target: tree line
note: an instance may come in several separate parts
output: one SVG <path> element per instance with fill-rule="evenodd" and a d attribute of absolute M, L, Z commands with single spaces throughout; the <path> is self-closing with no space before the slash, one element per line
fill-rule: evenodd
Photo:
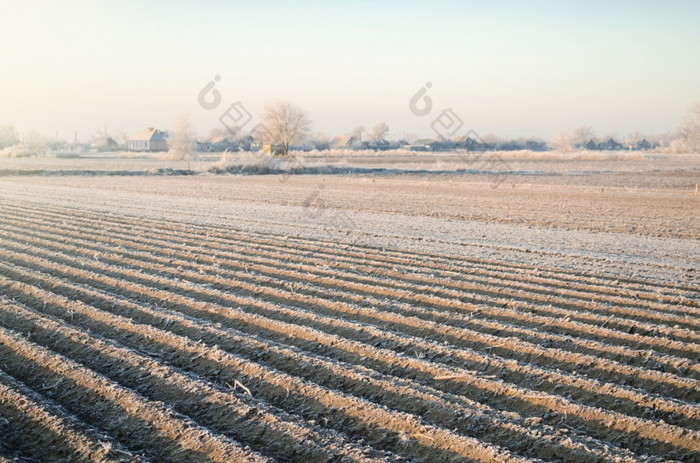
<path fill-rule="evenodd" d="M 598 137 L 591 126 L 582 126 L 570 132 L 559 131 L 547 141 L 530 144 L 523 138 L 517 144 L 489 133 L 479 140 L 466 140 L 476 146 L 503 149 L 515 146 L 524 149 L 551 149 L 561 151 L 569 151 L 583 149 L 623 149 L 628 147 L 646 149 L 661 146 L 672 152 L 700 152 L 700 103 L 695 103 L 690 107 L 681 127 L 677 131 L 659 135 L 646 135 L 636 132 L 628 135 L 624 144 L 620 144 L 611 136 Z M 260 122 L 251 132 L 245 133 L 241 130 L 218 128 L 212 129 L 209 134 L 209 140 L 219 139 L 247 141 L 240 149 L 253 149 L 262 144 L 273 147 L 276 153 L 286 156 L 292 147 L 300 147 L 322 150 L 332 148 L 332 140 L 324 134 L 311 132 L 312 124 L 309 115 L 303 108 L 285 101 L 279 101 L 266 106 L 261 114 Z M 0 154 L 11 155 L 41 155 L 48 151 L 58 151 L 72 146 L 67 142 L 45 136 L 35 131 L 30 131 L 20 135 L 13 124 L 0 126 Z M 414 140 L 402 140 L 398 143 L 387 141 L 390 130 L 386 123 L 380 122 L 367 131 L 362 125 L 355 128 L 345 137 L 356 142 L 351 148 L 366 149 L 400 148 Z M 170 133 L 169 140 L 171 159 L 186 159 L 189 153 L 197 150 L 194 129 L 184 118 L 177 121 Z M 457 147 L 444 140 L 446 150 Z M 122 130 L 121 137 L 125 143 L 128 137 Z"/>

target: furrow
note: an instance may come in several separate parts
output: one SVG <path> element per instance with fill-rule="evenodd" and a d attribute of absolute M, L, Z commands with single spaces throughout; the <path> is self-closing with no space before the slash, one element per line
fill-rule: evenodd
<path fill-rule="evenodd" d="M 151 400 L 172 404 L 175 411 L 189 417 L 216 433 L 229 436 L 252 447 L 256 451 L 276 459 L 288 458 L 313 462 L 324 462 L 335 459 L 346 461 L 368 462 L 380 460 L 367 457 L 364 452 L 370 453 L 370 448 L 356 448 L 334 435 L 322 435 L 307 428 L 303 424 L 291 422 L 278 410 L 274 410 L 264 402 L 253 400 L 245 400 L 247 396 L 241 390 L 240 397 L 221 384 L 214 384 L 165 365 L 157 359 L 123 347 L 118 343 L 96 338 L 92 335 L 42 315 L 28 308 L 23 308 L 15 304 L 6 304 L 0 314 L 0 323 L 7 328 L 22 332 L 31 332 L 33 340 L 69 358 L 83 360 L 84 365 L 124 386 L 135 390 Z M 142 343 L 137 343 L 134 349 L 146 347 Z"/>
<path fill-rule="evenodd" d="M 550 327 L 555 326 L 562 332 L 569 320 L 586 324 L 592 327 L 583 331 L 589 337 L 612 331 L 624 339 L 631 336 L 630 343 L 647 342 L 651 347 L 664 351 L 665 339 L 659 337 L 687 340 L 697 346 L 700 341 L 700 334 L 682 327 L 697 328 L 700 320 L 689 318 L 689 314 L 675 315 L 664 312 L 658 313 L 644 309 L 628 309 L 616 307 L 605 307 L 598 304 L 570 304 L 560 297 L 553 298 L 519 290 L 515 293 L 494 288 L 494 281 L 488 283 L 492 286 L 457 285 L 458 290 L 454 290 L 455 281 L 443 279 L 439 282 L 441 286 L 452 287 L 452 289 L 435 287 L 435 280 L 419 281 L 422 286 L 389 282 L 385 278 L 381 280 L 364 278 L 362 282 L 353 284 L 361 278 L 351 272 L 334 274 L 327 270 L 325 277 L 331 280 L 331 284 L 347 286 L 379 295 L 388 291 L 403 292 L 414 289 L 407 297 L 429 307 L 444 308 L 445 304 L 441 300 L 447 299 L 450 310 L 455 310 L 454 305 L 468 311 L 474 311 L 473 303 L 483 304 L 490 312 L 490 318 L 512 321 L 517 321 L 523 307 L 531 313 L 528 322 Z M 262 260 L 258 257 L 227 252 L 224 256 L 226 265 L 241 269 L 257 268 L 261 273 L 269 265 L 276 271 L 291 265 L 281 261 L 280 254 L 274 259 Z M 168 241 L 138 238 L 154 244 L 159 249 L 175 249 L 184 245 L 174 245 Z M 320 279 L 313 274 L 324 274 L 323 269 L 305 266 L 305 268 L 293 271 L 304 271 L 301 278 L 314 276 L 316 282 Z M 202 255 L 202 242 L 199 248 L 190 247 L 190 251 L 200 253 L 197 260 L 210 261 L 219 257 Z M 552 324 L 546 319 L 550 316 L 564 317 L 564 323 Z M 685 306 L 668 308 L 676 312 L 691 310 Z M 493 311 L 493 305 L 513 308 L 499 311 Z M 384 275 L 398 280 L 402 272 Z M 499 280 L 498 285 L 508 284 L 508 280 Z M 136 238 L 131 234 L 128 238 L 132 243 Z M 263 261 L 262 268 L 255 265 Z M 656 323 L 644 322 L 653 319 Z M 546 318 L 536 318 L 537 314 Z M 479 311 L 485 310 L 480 306 Z"/>
<path fill-rule="evenodd" d="M 340 315 L 346 319 L 367 321 L 390 330 L 401 326 L 403 333 L 435 338 L 440 341 L 447 340 L 455 346 L 494 350 L 521 357 L 524 361 L 537 363 L 544 362 L 550 367 L 554 366 L 584 373 L 591 377 L 600 379 L 611 378 L 616 382 L 619 375 L 627 375 L 627 380 L 653 392 L 660 388 L 667 394 L 671 393 L 679 398 L 694 401 L 698 391 L 698 381 L 679 377 L 673 374 L 634 367 L 584 354 L 565 352 L 536 345 L 515 338 L 502 338 L 472 331 L 465 328 L 457 328 L 394 313 L 383 312 L 370 307 L 357 307 L 342 303 L 297 295 L 275 294 L 269 298 L 273 303 L 297 305 L 299 311 L 312 308 L 316 312 L 335 317 Z M 99 272 L 90 280 L 94 283 L 110 275 L 125 279 L 136 285 L 138 297 L 143 298 L 152 293 L 155 302 L 167 299 L 172 293 L 159 288 L 180 288 L 180 291 L 204 301 L 227 301 L 233 305 L 261 306 L 260 296 L 273 290 L 248 284 L 248 296 L 240 296 L 208 287 L 189 284 L 179 280 L 167 279 L 132 269 L 125 271 L 97 262 L 76 259 L 67 255 L 52 253 L 52 259 L 66 266 L 72 262 L 85 272 L 89 269 Z M 26 256 L 35 254 L 33 248 L 16 248 Z M 108 286 L 120 287 L 121 281 L 116 281 Z"/>
<path fill-rule="evenodd" d="M 173 220 L 166 223 L 141 217 L 119 216 L 67 207 L 51 208 L 42 205 L 42 209 L 32 208 L 32 212 L 37 215 L 49 214 L 63 221 L 69 216 L 72 221 L 86 221 L 92 225 L 97 221 L 104 226 L 107 222 L 149 233 L 152 228 L 159 228 L 164 235 L 173 237 L 179 242 L 195 235 L 220 243 L 224 248 L 234 243 L 250 246 L 255 245 L 260 249 L 272 246 L 273 250 L 292 244 L 308 259 L 309 253 L 323 255 L 326 259 L 349 260 L 346 256 L 338 255 L 337 251 L 341 249 L 355 262 L 367 262 L 371 267 L 394 269 L 399 265 L 410 273 L 416 264 L 424 266 L 433 271 L 445 270 L 452 274 L 465 273 L 456 271 L 462 269 L 469 271 L 487 272 L 501 279 L 507 279 L 523 273 L 529 277 L 533 272 L 539 274 L 537 278 L 546 282 L 558 281 L 557 286 L 564 287 L 596 285 L 602 276 L 584 274 L 562 269 L 549 269 L 537 268 L 530 265 L 510 263 L 474 258 L 415 253 L 395 250 L 343 245 L 325 240 L 294 238 L 266 233 L 253 233 L 210 225 L 205 226 Z M 611 283 L 602 287 L 612 291 L 620 291 L 627 281 L 633 285 L 628 296 L 635 299 L 652 301 L 665 300 L 671 304 L 676 304 L 685 297 L 673 297 L 659 292 L 673 288 L 683 288 L 683 293 L 697 297 L 700 288 L 670 284 L 666 286 L 654 281 L 642 281 L 617 276 L 611 278 L 603 277 Z M 27 204 L 21 203 L 17 209 L 20 214 L 26 214 Z M 700 301 L 685 301 L 691 304 L 700 311 Z M 647 292 L 650 287 L 658 288 L 656 292 Z M 456 262 L 463 262 L 467 267 L 460 267 Z M 566 276 L 562 281 L 556 276 Z M 50 208 L 55 212 L 47 212 Z"/>
<path fill-rule="evenodd" d="M 485 305 L 475 306 L 465 304 L 455 298 L 444 300 L 432 297 L 433 308 L 445 310 L 423 310 L 423 303 L 412 306 L 404 302 L 394 302 L 395 298 L 404 301 L 412 296 L 385 292 L 380 293 L 385 297 L 380 299 L 357 293 L 365 289 L 353 287 L 356 292 L 340 291 L 333 286 L 344 287 L 344 278 L 330 279 L 320 283 L 317 278 L 307 278 L 304 272 L 285 272 L 283 282 L 276 278 L 263 279 L 245 272 L 225 268 L 247 269 L 270 277 L 275 276 L 271 267 L 249 266 L 237 260 L 220 261 L 208 256 L 164 253 L 162 248 L 149 247 L 130 243 L 139 250 L 127 251 L 124 247 L 127 243 L 123 241 L 110 242 L 111 250 L 82 239 L 71 237 L 71 242 L 76 243 L 84 250 L 95 250 L 103 261 L 110 261 L 121 265 L 124 258 L 135 259 L 153 269 L 155 262 L 167 266 L 166 273 L 175 268 L 186 268 L 210 276 L 214 275 L 282 289 L 289 288 L 291 282 L 293 290 L 312 296 L 331 297 L 335 300 L 407 313 L 433 321 L 459 326 L 468 326 L 473 329 L 502 337 L 515 336 L 540 344 L 545 343 L 560 349 L 597 355 L 618 360 L 624 359 L 627 364 L 673 371 L 700 378 L 700 366 L 692 361 L 700 355 L 700 344 L 686 343 L 669 339 L 672 335 L 662 338 L 630 334 L 570 321 L 566 310 L 555 309 L 561 318 L 536 316 L 529 312 L 537 310 L 531 305 L 513 305 L 506 299 L 497 303 L 515 307 L 511 310 Z M 24 240 L 28 236 L 48 236 L 39 232 L 25 231 L 21 236 Z M 611 320 L 593 316 L 599 326 L 605 324 Z M 684 360 L 659 354 L 649 349 L 656 349 L 658 353 L 686 357 Z M 421 293 L 424 288 L 416 288 L 415 292 Z M 67 238 L 64 233 L 62 242 L 67 243 Z M 601 338 L 607 342 L 596 341 Z M 203 280 L 204 284 L 212 281 Z M 295 284 L 301 282 L 306 286 Z"/>
<path fill-rule="evenodd" d="M 626 433 L 632 429 L 647 428 L 647 424 L 642 425 L 635 419 L 623 416 L 613 412 L 606 412 L 589 407 L 581 407 L 580 405 L 571 403 L 561 398 L 548 397 L 547 395 L 537 394 L 532 394 L 532 391 L 523 390 L 513 386 L 505 384 L 499 381 L 493 381 L 482 378 L 475 378 L 469 373 L 465 375 L 463 369 L 461 372 L 464 377 L 461 382 L 478 383 L 478 389 L 485 391 L 491 390 L 493 393 L 504 395 L 504 390 L 509 395 L 519 396 L 517 400 L 527 402 L 531 405 L 537 403 L 537 407 L 541 406 L 550 407 L 560 413 L 572 416 L 582 416 L 586 418 L 588 422 L 595 423 L 605 419 L 605 426 L 600 430 L 607 433 L 610 432 L 610 428 L 625 429 Z M 591 418 L 596 415 L 600 416 L 601 412 L 603 416 L 612 416 L 615 418 Z M 688 433 L 688 429 L 683 431 L 673 431 L 673 433 Z M 441 374 L 441 370 L 433 371 L 438 374 Z M 658 438 L 659 434 L 653 434 Z M 544 399 L 544 403 L 539 401 Z"/>
<path fill-rule="evenodd" d="M 177 417 L 163 404 L 148 401 L 131 390 L 127 389 L 64 357 L 34 343 L 17 333 L 0 327 L 0 352 L 3 356 L 3 369 L 13 376 L 31 387 L 41 387 L 46 384 L 55 384 L 56 388 L 44 393 L 82 418 L 107 431 L 121 441 L 128 440 L 132 446 L 139 446 L 155 459 L 162 461 L 218 461 L 222 462 L 239 461 L 251 461 L 262 462 L 268 460 L 243 449 L 240 445 L 228 439 L 216 436 L 188 420 Z"/>
<path fill-rule="evenodd" d="M 111 437 L 92 428 L 54 403 L 23 384 L 0 369 L 0 430 L 1 440 L 5 446 L 11 445 L 14 450 L 48 462 L 71 461 L 98 462 L 146 462 L 144 458 L 135 455 Z M 46 453 L 46 449 L 52 449 L 50 455 Z"/>
<path fill-rule="evenodd" d="M 272 402 L 287 401 L 286 406 L 292 409 L 307 410 L 317 416 L 322 414 L 330 422 L 335 421 L 337 426 L 354 433 L 361 433 L 379 447 L 393 446 L 397 443 L 401 444 L 398 451 L 420 459 L 432 458 L 436 461 L 455 461 L 466 458 L 478 461 L 491 461 L 498 459 L 517 462 L 530 460 L 515 456 L 509 452 L 434 426 L 426 425 L 418 418 L 409 414 L 394 412 L 361 399 L 329 390 L 243 359 L 212 346 L 161 330 L 127 321 L 118 327 L 157 344 L 163 352 L 171 351 L 181 357 L 186 355 L 186 363 L 202 365 L 205 371 L 220 371 L 224 379 L 238 380 L 256 394 Z"/>
<path fill-rule="evenodd" d="M 556 431 L 563 429 L 540 425 L 533 426 L 538 420 L 525 419 L 482 406 L 465 398 L 444 393 L 412 381 L 376 373 L 370 370 L 342 363 L 328 361 L 300 350 L 258 339 L 255 335 L 236 333 L 230 328 L 222 330 L 168 314 L 166 323 L 171 330 L 211 344 L 226 351 L 235 353 L 265 364 L 329 387 L 338 388 L 360 397 L 380 399 L 382 404 L 411 413 L 419 413 L 434 424 L 478 434 L 480 439 L 499 443 L 539 454 L 550 453 L 586 461 L 596 461 L 604 455 L 611 456 L 611 448 L 605 444 L 587 439 L 589 446 L 573 445 L 567 437 L 558 437 Z M 137 346 L 148 346 L 149 338 L 137 339 L 121 334 L 116 327 L 121 326 L 131 321 L 66 301 L 72 309 L 44 305 L 43 311 L 48 311 L 58 317 L 72 320 L 78 314 L 82 324 L 91 331 L 110 337 L 118 337 Z M 135 320 L 150 322 L 151 326 L 163 325 L 164 315 L 141 308 L 137 311 L 130 311 Z M 186 366 L 191 364 L 189 357 L 183 360 Z M 35 304 L 41 305 L 44 301 L 38 299 Z M 484 428 L 486 421 L 490 426 Z"/>
<path fill-rule="evenodd" d="M 520 304 L 504 298 L 483 301 L 483 306 L 463 303 L 464 293 L 450 291 L 445 298 L 429 295 L 439 292 L 426 286 L 412 287 L 404 284 L 400 291 L 379 289 L 376 280 L 366 284 L 348 284 L 353 275 L 340 273 L 330 278 L 309 277 L 314 268 L 306 267 L 285 272 L 286 282 L 291 280 L 323 285 L 321 292 L 339 287 L 352 289 L 354 293 L 346 292 L 340 296 L 351 302 L 361 301 L 364 294 L 387 296 L 403 301 L 411 300 L 420 305 L 462 313 L 504 321 L 505 325 L 492 323 L 488 330 L 501 332 L 512 330 L 513 321 L 525 326 L 527 331 L 515 329 L 512 334 L 533 335 L 533 330 L 527 328 L 532 325 L 550 330 L 544 334 L 534 332 L 541 342 L 559 342 L 558 348 L 568 349 L 573 344 L 580 348 L 600 354 L 610 350 L 609 346 L 583 341 L 571 336 L 583 336 L 597 340 L 614 339 L 617 345 L 611 355 L 617 357 L 626 355 L 631 358 L 640 358 L 646 364 L 664 365 L 666 359 L 655 355 L 647 349 L 636 351 L 635 355 L 626 354 L 618 345 L 644 346 L 673 355 L 687 355 L 694 360 L 700 353 L 700 344 L 676 342 L 672 338 L 691 338 L 700 342 L 700 336 L 689 331 L 624 320 L 613 315 L 607 318 L 594 314 L 584 314 L 583 318 L 591 323 L 584 326 L 577 321 L 570 321 L 571 317 L 578 318 L 577 313 L 564 309 L 528 304 Z M 174 267 L 207 268 L 212 272 L 221 274 L 232 271 L 231 275 L 238 279 L 253 278 L 248 274 L 239 271 L 243 269 L 269 275 L 287 265 L 278 260 L 267 260 L 264 265 L 258 265 L 254 262 L 246 263 L 247 257 L 235 256 L 220 257 L 189 253 L 185 255 L 175 250 L 167 253 L 162 250 L 170 247 L 161 241 L 151 247 L 110 237 L 109 242 L 115 252 L 143 259 L 143 255 Z M 625 333 L 598 326 L 615 324 L 629 325 L 628 330 L 646 331 L 656 336 Z M 671 364 L 671 368 L 684 371 L 700 369 L 700 366 L 685 361 L 685 365 Z M 110 250 L 85 240 L 79 245 L 96 250 L 101 254 Z M 567 337 L 548 336 L 554 329 Z M 125 250 L 124 246 L 138 250 L 130 252 Z M 73 241 L 82 239 L 70 234 Z M 374 305 L 381 305 L 383 301 L 375 300 Z M 495 305 L 513 307 L 506 310 Z M 482 320 L 475 323 L 484 324 L 488 322 Z M 545 312 L 548 316 L 536 315 Z M 405 310 L 406 304 L 399 307 Z M 458 323 L 465 322 L 462 317 Z M 195 258 L 197 264 L 191 264 Z"/>

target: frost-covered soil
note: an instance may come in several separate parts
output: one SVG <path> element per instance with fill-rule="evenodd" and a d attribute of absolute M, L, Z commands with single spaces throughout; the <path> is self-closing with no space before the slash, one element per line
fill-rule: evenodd
<path fill-rule="evenodd" d="M 321 170 L 326 167 L 349 170 L 381 169 L 388 172 L 489 172 L 512 173 L 520 175 L 554 175 L 569 174 L 577 176 L 588 173 L 660 172 L 665 173 L 697 170 L 700 163 L 700 155 L 677 155 L 635 152 L 598 152 L 588 151 L 567 153 L 551 152 L 518 152 L 458 153 L 433 153 L 389 154 L 378 152 L 371 154 L 351 154 L 344 156 L 334 154 L 295 152 L 287 159 L 269 157 L 261 153 L 199 153 L 196 159 L 189 162 L 168 160 L 164 153 L 58 153 L 42 157 L 0 158 L 0 176 L 40 174 L 52 175 L 69 172 L 77 174 L 84 172 L 100 173 L 104 175 L 126 175 L 156 173 L 163 170 L 177 171 L 190 170 L 195 174 L 217 169 L 242 167 L 288 171 L 311 169 Z"/>
<path fill-rule="evenodd" d="M 181 218 L 195 223 L 229 226 L 237 229 L 317 238 L 384 247 L 500 259 L 536 265 L 551 265 L 657 278 L 678 282 L 698 279 L 700 224 L 700 196 L 694 196 L 694 186 L 700 179 L 700 159 L 690 157 L 660 160 L 614 161 L 509 161 L 529 175 L 509 173 L 485 174 L 443 173 L 324 175 L 219 175 L 203 172 L 190 177 L 152 176 L 87 177 L 9 176 L 0 180 L 0 191 L 3 197 L 160 219 Z M 345 160 L 343 164 L 365 169 L 371 161 Z M 413 169 L 405 158 L 397 164 L 402 169 Z M 430 155 L 417 162 L 425 169 Z"/>
<path fill-rule="evenodd" d="M 490 173 L 399 167 L 412 173 L 385 172 L 344 175 L 236 175 L 199 172 L 191 176 L 135 175 L 106 176 L 6 175 L 0 178 L 0 461 L 484 461 L 697 461 L 700 456 L 700 256 L 696 158 L 628 161 L 520 161 L 520 171 Z M 136 170 L 160 168 L 149 162 L 128 160 Z M 367 167 L 370 161 L 346 160 L 344 166 Z M 57 161 L 46 168 L 53 173 L 66 165 Z M 93 169 L 73 159 L 75 171 Z"/>

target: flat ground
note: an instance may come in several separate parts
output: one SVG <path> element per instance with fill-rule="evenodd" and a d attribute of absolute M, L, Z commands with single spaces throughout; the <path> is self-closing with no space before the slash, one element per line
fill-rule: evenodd
<path fill-rule="evenodd" d="M 405 216 L 419 216 L 490 223 L 517 224 L 557 229 L 601 231 L 675 238 L 700 238 L 700 198 L 694 196 L 694 180 L 698 180 L 700 172 L 675 174 L 663 173 L 630 174 L 626 173 L 549 177 L 505 175 L 495 177 L 446 174 L 430 175 L 298 175 L 282 177 L 271 175 L 254 176 L 164 177 L 88 177 L 78 181 L 74 178 L 25 178 L 14 180 L 26 185 L 37 184 L 49 188 L 74 187 L 90 190 L 214 199 L 227 202 L 240 202 L 394 214 Z"/>
<path fill-rule="evenodd" d="M 205 174 L 216 158 L 197 163 L 195 176 L 161 176 L 162 160 L 105 158 L 0 161 L 0 459 L 55 461 L 532 461 L 696 461 L 700 456 L 700 197 L 694 194 L 700 175 L 699 156 L 564 160 L 512 158 L 496 165 L 446 155 L 403 158 L 309 159 L 304 166 L 340 166 L 351 174 L 289 174 L 265 175 Z"/>

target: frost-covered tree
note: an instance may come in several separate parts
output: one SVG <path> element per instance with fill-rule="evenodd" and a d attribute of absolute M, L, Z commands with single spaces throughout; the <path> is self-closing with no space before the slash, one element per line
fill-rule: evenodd
<path fill-rule="evenodd" d="M 389 132 L 389 126 L 385 123 L 381 122 L 373 127 L 370 133 L 370 141 L 376 144 L 384 141 Z"/>
<path fill-rule="evenodd" d="M 18 135 L 14 125 L 7 125 L 3 126 L 0 126 L 0 149 L 17 144 L 19 140 L 18 139 Z"/>
<path fill-rule="evenodd" d="M 684 125 L 682 129 L 682 136 L 685 143 L 689 149 L 695 152 L 700 152 L 700 103 L 696 103 L 691 106 L 685 119 Z"/>
<path fill-rule="evenodd" d="M 548 145 L 551 149 L 562 152 L 568 152 L 573 149 L 572 144 L 572 135 L 565 131 L 561 130 L 551 136 L 548 142 Z"/>
<path fill-rule="evenodd" d="M 307 114 L 303 109 L 285 101 L 280 101 L 268 105 L 262 114 L 260 126 L 260 134 L 263 141 L 270 144 L 279 145 L 284 156 L 288 156 L 290 144 L 302 142 L 307 137 L 310 132 L 311 126 L 311 122 Z"/>
<path fill-rule="evenodd" d="M 331 140 L 328 135 L 322 132 L 316 132 L 311 137 L 311 145 L 317 150 L 326 150 L 330 148 Z"/>
<path fill-rule="evenodd" d="M 639 131 L 634 131 L 630 133 L 625 137 L 625 144 L 629 147 L 634 147 L 635 145 L 643 140 L 647 140 L 648 141 L 653 140 L 653 137 L 644 134 Z"/>
<path fill-rule="evenodd" d="M 589 140 L 594 140 L 596 136 L 595 132 L 591 126 L 580 126 L 573 131 L 572 139 L 572 143 L 576 146 L 580 147 L 586 144 Z"/>
<path fill-rule="evenodd" d="M 364 126 L 357 126 L 352 130 L 350 135 L 356 140 L 359 142 L 362 141 L 362 136 L 365 131 L 365 130 Z"/>
<path fill-rule="evenodd" d="M 169 135 L 168 139 L 169 149 L 167 158 L 174 160 L 184 160 L 188 161 L 188 170 L 190 161 L 196 160 L 197 156 L 195 136 L 194 131 L 189 122 L 184 116 L 176 121 L 175 125 Z"/>
<path fill-rule="evenodd" d="M 207 141 L 211 141 L 216 138 L 222 137 L 226 137 L 231 135 L 230 131 L 219 127 L 216 127 L 211 129 L 210 130 L 207 137 Z"/>
<path fill-rule="evenodd" d="M 498 135 L 494 133 L 485 133 L 481 138 L 482 142 L 491 145 L 496 145 L 505 141 L 503 137 Z"/>
<path fill-rule="evenodd" d="M 45 155 L 48 149 L 49 139 L 40 133 L 36 131 L 29 131 L 24 134 L 22 138 L 23 145 L 30 151 L 30 155 L 41 156 Z"/>
<path fill-rule="evenodd" d="M 123 128 L 119 130 L 118 131 L 117 140 L 120 144 L 120 149 L 127 149 L 128 145 L 128 141 L 130 137 L 128 132 L 124 129 Z"/>

